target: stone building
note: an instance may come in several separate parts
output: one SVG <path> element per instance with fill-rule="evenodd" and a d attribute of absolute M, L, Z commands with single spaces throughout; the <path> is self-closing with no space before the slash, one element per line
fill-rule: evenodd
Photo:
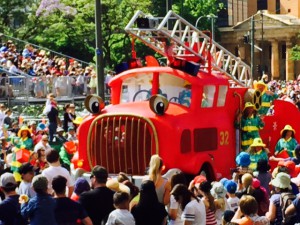
<path fill-rule="evenodd" d="M 263 71 L 274 79 L 291 80 L 296 78 L 300 72 L 300 62 L 291 60 L 291 48 L 297 44 L 300 45 L 300 39 L 298 38 L 300 26 L 300 0 L 227 0 L 228 26 L 219 28 L 221 35 L 220 44 L 238 56 L 244 61 L 250 65 L 251 63 L 251 47 L 249 43 L 244 43 L 244 35 L 250 35 L 251 25 L 251 16 L 253 16 L 255 29 L 254 42 L 256 46 L 262 49 L 262 52 L 255 47 L 254 56 L 254 61 L 255 71 L 254 78 L 259 78 Z"/>

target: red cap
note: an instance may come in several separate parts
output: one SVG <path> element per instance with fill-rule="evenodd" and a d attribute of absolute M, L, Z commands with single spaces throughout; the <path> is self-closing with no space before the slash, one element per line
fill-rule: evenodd
<path fill-rule="evenodd" d="M 194 178 L 194 183 L 196 184 L 200 184 L 205 181 L 207 181 L 206 177 L 202 175 L 199 175 Z"/>

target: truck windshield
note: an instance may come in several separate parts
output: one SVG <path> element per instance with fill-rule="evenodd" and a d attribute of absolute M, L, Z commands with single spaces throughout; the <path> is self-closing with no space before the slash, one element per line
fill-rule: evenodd
<path fill-rule="evenodd" d="M 190 83 L 183 79 L 170 74 L 164 73 L 159 73 L 159 86 L 158 93 L 166 97 L 169 101 L 189 107 L 191 103 L 192 86 Z M 138 101 L 145 101 L 149 99 L 152 95 L 152 91 L 153 73 L 143 74 L 136 74 L 123 80 L 122 86 L 121 97 L 121 103 L 124 103 Z"/>

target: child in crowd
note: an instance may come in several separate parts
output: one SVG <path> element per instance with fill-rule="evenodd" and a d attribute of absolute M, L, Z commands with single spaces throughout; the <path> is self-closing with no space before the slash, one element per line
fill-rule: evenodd
<path fill-rule="evenodd" d="M 217 222 L 217 224 L 221 224 L 224 211 L 229 209 L 229 207 L 226 198 L 226 191 L 223 185 L 219 182 L 214 182 L 212 186 L 211 193 L 215 200 L 214 199 L 216 209 L 215 214 Z"/>
<path fill-rule="evenodd" d="M 127 225 L 135 225 L 135 221 L 133 216 L 132 215 L 129 211 L 129 194 L 125 192 L 116 192 L 113 197 L 113 199 L 114 205 L 116 209 L 109 214 L 109 217 L 107 222 L 106 225 L 116 225 L 120 224 Z"/>
<path fill-rule="evenodd" d="M 236 160 L 237 168 L 234 168 L 232 171 L 232 177 L 235 182 L 238 183 L 239 180 L 241 184 L 241 177 L 246 173 L 250 173 L 251 175 L 253 171 L 250 169 L 249 168 L 250 162 L 251 164 L 250 158 L 250 154 L 246 152 L 241 152 L 236 158 Z"/>
<path fill-rule="evenodd" d="M 22 182 L 21 182 L 18 190 L 19 194 L 20 195 L 24 194 L 31 198 L 37 195 L 31 187 L 31 183 L 34 176 L 34 167 L 29 163 L 24 163 L 19 169 L 19 173 L 20 173 L 22 178 Z"/>
<path fill-rule="evenodd" d="M 227 192 L 227 197 L 228 195 L 227 202 L 230 210 L 235 212 L 238 208 L 239 204 L 239 199 L 235 194 L 235 193 L 237 189 L 237 185 L 234 181 L 230 180 L 226 181 L 225 180 L 224 186 Z"/>
<path fill-rule="evenodd" d="M 259 224 L 264 225 L 270 224 L 269 220 L 266 217 L 262 216 L 261 217 L 257 215 L 258 207 L 258 205 L 254 197 L 253 197 L 249 195 L 246 195 L 242 197 L 240 201 L 240 205 L 234 216 L 231 221 L 232 222 L 238 224 Z"/>
<path fill-rule="evenodd" d="M 91 189 L 89 184 L 87 180 L 85 178 L 81 177 L 79 177 L 75 182 L 74 187 L 74 191 L 72 195 L 71 194 L 71 199 L 75 201 L 78 201 L 79 199 L 80 194 L 82 194 L 82 193 L 90 190 Z"/>
<path fill-rule="evenodd" d="M 223 215 L 222 220 L 222 225 L 231 225 L 235 223 L 231 223 L 231 221 L 235 213 L 235 212 L 230 210 L 226 210 Z"/>

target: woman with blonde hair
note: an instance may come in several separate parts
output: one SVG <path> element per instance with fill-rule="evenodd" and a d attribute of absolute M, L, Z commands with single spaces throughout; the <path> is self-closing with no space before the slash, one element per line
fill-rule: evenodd
<path fill-rule="evenodd" d="M 171 189 L 170 182 L 166 179 L 162 177 L 163 166 L 163 162 L 161 158 L 156 154 L 157 155 L 152 155 L 149 166 L 149 180 L 153 181 L 155 185 L 156 191 L 158 198 L 159 202 L 163 203 L 165 205 L 169 204 L 170 198 L 170 193 Z"/>

